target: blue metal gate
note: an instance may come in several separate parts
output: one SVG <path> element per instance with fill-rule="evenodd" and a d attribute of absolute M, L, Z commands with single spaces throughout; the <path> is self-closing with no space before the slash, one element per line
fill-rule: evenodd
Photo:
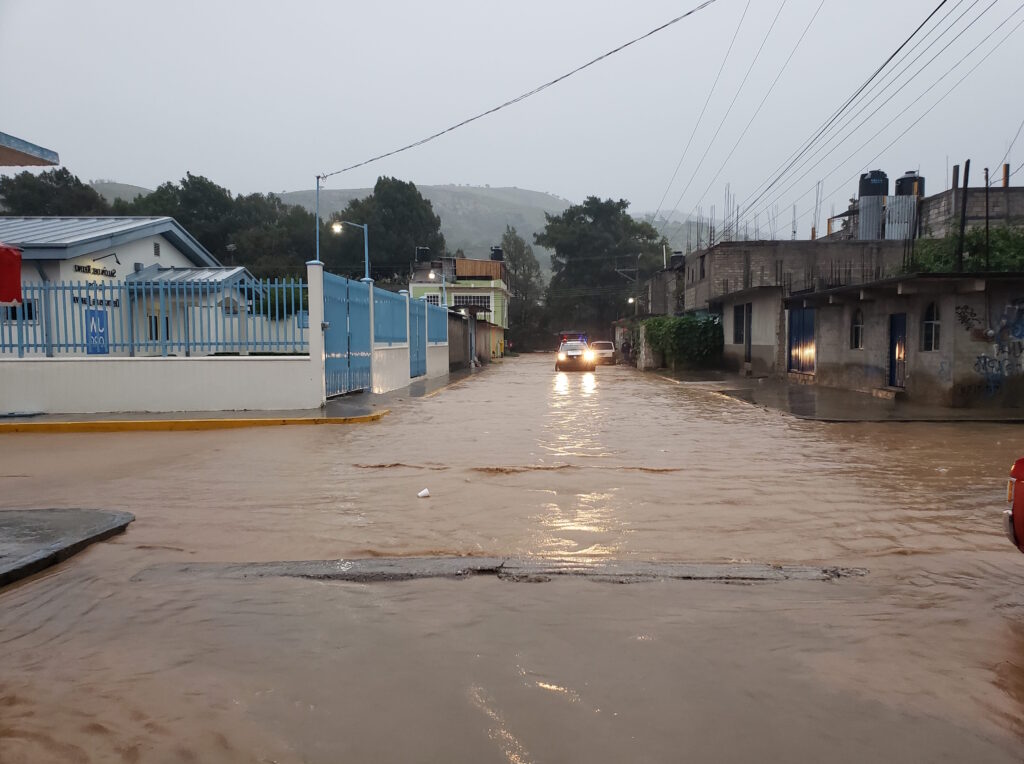
<path fill-rule="evenodd" d="M 427 366 L 426 356 L 427 338 L 427 303 L 423 300 L 412 300 L 409 304 L 409 314 L 410 332 L 409 343 L 410 365 L 410 377 L 413 378 L 425 375 Z"/>
<path fill-rule="evenodd" d="M 370 287 L 366 284 L 355 282 L 324 272 L 324 310 L 327 327 L 324 333 L 326 394 L 330 397 L 361 389 L 368 389 L 371 385 L 370 367 L 372 351 L 370 333 Z"/>

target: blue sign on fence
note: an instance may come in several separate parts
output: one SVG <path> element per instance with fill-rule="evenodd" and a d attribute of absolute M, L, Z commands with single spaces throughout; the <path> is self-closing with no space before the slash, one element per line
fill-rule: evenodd
<path fill-rule="evenodd" d="M 297 310 L 295 316 L 296 314 L 297 328 L 309 329 L 309 316 L 308 311 L 304 310 Z"/>
<path fill-rule="evenodd" d="M 99 310 L 86 309 L 85 313 L 86 321 L 87 354 L 109 354 L 107 327 L 107 312 Z"/>

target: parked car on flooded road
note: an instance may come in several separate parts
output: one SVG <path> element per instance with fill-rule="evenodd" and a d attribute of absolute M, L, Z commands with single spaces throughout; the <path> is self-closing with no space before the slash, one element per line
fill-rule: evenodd
<path fill-rule="evenodd" d="M 557 352 L 555 367 L 555 371 L 572 370 L 594 371 L 596 367 L 596 356 L 594 352 L 586 343 L 577 341 L 568 341 L 561 344 Z"/>
<path fill-rule="evenodd" d="M 1011 469 L 1007 487 L 1007 498 L 1010 508 L 1004 511 L 1003 516 L 1004 531 L 1010 540 L 1020 551 L 1024 552 L 1024 484 L 1018 489 L 1017 484 L 1024 475 L 1024 458 L 1017 460 Z"/>
<path fill-rule="evenodd" d="M 609 341 L 595 341 L 590 344 L 590 348 L 594 351 L 597 363 L 603 365 L 615 365 L 615 346 L 613 342 Z"/>

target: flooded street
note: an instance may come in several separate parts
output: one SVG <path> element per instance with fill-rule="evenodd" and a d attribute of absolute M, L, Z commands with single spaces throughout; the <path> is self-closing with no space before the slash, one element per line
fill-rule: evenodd
<path fill-rule="evenodd" d="M 1024 428 L 999 424 L 822 424 L 727 399 L 710 385 L 681 383 L 626 368 L 601 368 L 594 374 L 555 374 L 550 355 L 513 358 L 428 397 L 402 400 L 378 424 L 200 432 L 6 436 L 0 439 L 0 508 L 89 507 L 131 511 L 138 518 L 127 531 L 34 578 L 0 591 L 0 762 L 677 761 L 1021 761 L 1024 750 L 1024 559 L 1001 534 L 1007 469 L 1024 451 Z M 177 563 L 458 555 L 640 561 L 760 562 L 867 568 L 862 578 L 748 585 L 667 581 L 626 586 L 565 578 L 534 584 L 481 578 L 364 584 L 285 579 L 229 580 L 183 574 Z"/>

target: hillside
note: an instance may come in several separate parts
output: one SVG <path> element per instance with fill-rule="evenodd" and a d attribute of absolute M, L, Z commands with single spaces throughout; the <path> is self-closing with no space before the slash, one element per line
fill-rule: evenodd
<path fill-rule="evenodd" d="M 568 201 L 546 193 L 516 188 L 499 188 L 451 185 L 417 186 L 422 195 L 432 203 L 435 212 L 440 217 L 442 230 L 450 251 L 461 249 L 470 257 L 486 257 L 491 246 L 499 244 L 506 225 L 514 226 L 528 244 L 533 244 L 533 234 L 543 230 L 545 223 L 544 213 L 560 213 L 570 205 Z M 320 216 L 326 220 L 332 213 L 341 211 L 351 199 L 368 196 L 373 190 L 369 188 L 356 189 L 322 189 L 320 196 Z M 139 194 L 149 194 L 150 189 L 102 180 L 91 183 L 92 187 L 109 201 L 119 198 L 130 200 Z M 284 203 L 302 206 L 312 212 L 314 208 L 314 190 L 307 190 L 276 194 Z M 543 270 L 550 271 L 550 259 L 547 251 L 534 247 Z"/>
<path fill-rule="evenodd" d="M 88 184 L 98 193 L 105 198 L 108 203 L 112 203 L 119 198 L 129 202 L 139 195 L 145 196 L 152 193 L 152 189 L 117 182 L 109 180 L 95 180 Z"/>
<path fill-rule="evenodd" d="M 533 234 L 544 229 L 546 213 L 558 214 L 569 206 L 569 201 L 545 193 L 515 188 L 496 188 L 472 186 L 444 185 L 440 186 L 418 186 L 420 193 L 431 202 L 435 212 L 440 216 L 442 231 L 451 252 L 461 248 L 469 257 L 485 257 L 492 245 L 499 244 L 506 225 L 512 225 L 529 244 L 533 244 Z M 333 213 L 341 211 L 351 199 L 364 197 L 370 194 L 373 189 L 322 189 L 320 196 L 321 216 L 326 219 Z M 278 194 L 283 202 L 304 206 L 311 211 L 314 207 L 314 192 L 310 190 Z M 544 271 L 549 270 L 549 256 L 544 250 L 534 247 Z"/>

